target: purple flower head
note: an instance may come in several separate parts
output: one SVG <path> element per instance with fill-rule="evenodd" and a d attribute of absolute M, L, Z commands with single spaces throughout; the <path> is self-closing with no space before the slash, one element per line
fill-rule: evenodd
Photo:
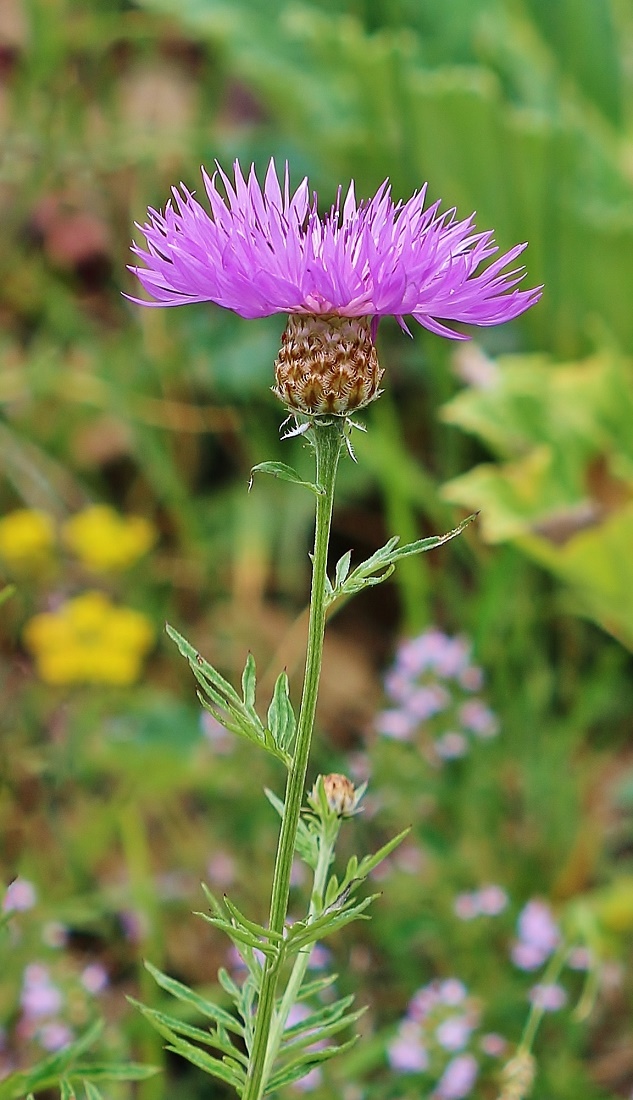
<path fill-rule="evenodd" d="M 538 301 L 542 289 L 517 290 L 524 268 L 511 266 L 526 246 L 520 243 L 480 271 L 481 264 L 498 252 L 492 232 L 476 232 L 473 215 L 459 222 L 454 209 L 440 214 L 439 201 L 425 209 L 426 185 L 405 203 L 392 201 L 389 182 L 385 181 L 372 199 L 357 203 L 352 181 L 343 200 L 341 190 L 329 214 L 319 216 L 316 195 L 311 195 L 306 178 L 291 195 L 287 163 L 282 187 L 271 159 L 262 189 L 252 166 L 246 180 L 237 161 L 234 166 L 234 184 L 219 166 L 211 178 L 202 171 L 211 214 L 183 187 L 174 189 L 163 213 L 150 209 L 148 222 L 140 228 L 148 243 L 145 249 L 134 244 L 133 250 L 145 266 L 131 268 L 154 302 L 141 304 L 164 306 L 210 301 L 250 319 L 277 313 L 338 316 L 346 318 L 395 316 L 404 329 L 406 314 L 434 333 L 456 339 L 465 338 L 440 322 L 447 321 L 488 326 L 509 321 Z M 217 189 L 221 179 L 225 196 Z"/>
<path fill-rule="evenodd" d="M 398 1036 L 389 1044 L 387 1053 L 390 1065 L 395 1070 L 405 1073 L 414 1073 L 423 1072 L 429 1067 L 429 1058 L 428 1053 L 422 1041 L 420 1029 L 409 1020 L 405 1020 L 400 1026 Z"/>
<path fill-rule="evenodd" d="M 32 883 L 25 879 L 18 877 L 11 882 L 7 888 L 2 904 L 2 908 L 5 912 L 18 911 L 25 911 L 30 909 L 35 905 L 37 898 L 36 890 Z"/>
<path fill-rule="evenodd" d="M 451 1060 L 445 1070 L 434 1094 L 439 1100 L 462 1100 L 470 1094 L 475 1083 L 478 1073 L 478 1064 L 476 1058 L 471 1054 L 461 1054 Z"/>
<path fill-rule="evenodd" d="M 515 965 L 525 970 L 536 970 L 554 951 L 560 942 L 560 933 L 548 904 L 540 899 L 532 899 L 524 907 L 519 916 L 518 925 L 519 940 L 513 945 L 511 954 Z"/>
<path fill-rule="evenodd" d="M 538 984 L 534 986 L 530 992 L 529 998 L 532 1004 L 544 1011 L 554 1012 L 563 1008 L 567 1001 L 567 996 L 566 992 L 562 986 L 556 983 L 551 983 L 547 984 Z"/>

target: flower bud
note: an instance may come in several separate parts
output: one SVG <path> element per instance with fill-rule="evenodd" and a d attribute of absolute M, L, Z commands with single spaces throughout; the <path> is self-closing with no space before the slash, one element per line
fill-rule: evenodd
<path fill-rule="evenodd" d="M 359 797 L 352 783 L 346 776 L 336 773 L 332 773 L 321 777 L 324 791 L 328 806 L 331 812 L 335 813 L 339 816 L 346 816 L 354 812 Z M 318 778 L 311 797 L 318 801 Z"/>
<path fill-rule="evenodd" d="M 524 1100 L 530 1094 L 534 1080 L 536 1069 L 536 1063 L 534 1057 L 529 1052 L 523 1052 L 518 1054 L 505 1065 L 502 1074 L 502 1090 L 499 1100 Z"/>
<path fill-rule="evenodd" d="M 346 415 L 366 405 L 380 395 L 379 384 L 384 372 L 379 366 L 371 332 L 371 318 L 303 314 L 290 314 L 275 367 L 276 386 L 272 390 L 280 400 L 293 411 L 311 415 Z"/>

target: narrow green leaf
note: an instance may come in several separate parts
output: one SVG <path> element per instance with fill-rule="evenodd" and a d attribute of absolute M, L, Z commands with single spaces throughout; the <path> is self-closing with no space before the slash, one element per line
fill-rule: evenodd
<path fill-rule="evenodd" d="M 267 928 L 256 922 L 252 921 L 244 916 L 235 904 L 229 899 L 227 895 L 224 895 L 224 903 L 232 918 L 247 931 L 256 937 L 266 939 L 273 943 L 284 944 L 284 936 Z"/>
<path fill-rule="evenodd" d="M 254 710 L 256 694 L 256 672 L 255 659 L 250 651 L 247 656 L 242 676 L 243 701 L 245 706 L 249 711 Z"/>
<path fill-rule="evenodd" d="M 340 587 L 348 576 L 351 563 L 351 550 L 345 553 L 339 560 L 337 563 L 335 573 L 335 588 Z"/>
<path fill-rule="evenodd" d="M 356 1043 L 358 1036 L 354 1036 L 346 1043 L 325 1048 L 319 1051 L 306 1051 L 303 1056 L 295 1060 L 275 1073 L 268 1083 L 263 1095 L 270 1095 L 286 1085 L 298 1080 L 309 1072 L 312 1068 L 349 1049 Z"/>
<path fill-rule="evenodd" d="M 362 859 L 355 875 L 356 880 L 360 881 L 366 878 L 371 872 L 376 867 L 407 837 L 411 830 L 411 825 L 381 847 L 377 852 Z"/>
<path fill-rule="evenodd" d="M 265 461 L 252 466 L 249 484 L 249 491 L 252 486 L 254 473 L 259 472 L 268 474 L 276 478 L 296 484 L 305 487 L 318 496 L 322 496 L 324 492 L 323 488 L 311 482 L 303 480 L 299 474 L 290 466 L 282 462 L 270 461 Z"/>
<path fill-rule="evenodd" d="M 221 690 L 228 700 L 241 706 L 242 701 L 232 685 L 221 676 L 201 655 L 191 644 L 172 627 L 168 623 L 165 630 L 169 636 L 176 644 L 181 653 L 188 661 L 193 670 L 198 672 L 200 676 L 205 677 L 214 685 Z"/>
<path fill-rule="evenodd" d="M 146 960 L 145 966 L 160 987 L 193 1009 L 202 1016 L 212 1019 L 236 1034 L 243 1036 L 243 1028 L 240 1024 L 230 1013 L 208 1001 L 185 985 L 167 976 Z M 225 971 L 220 971 L 218 976 L 222 985 L 221 974 Z M 235 989 L 239 996 L 239 991 L 235 985 Z"/>
<path fill-rule="evenodd" d="M 70 1080 L 85 1079 L 112 1082 L 142 1081 L 148 1079 L 160 1072 L 160 1067 L 138 1063 L 103 1064 L 92 1063 L 75 1066 L 69 1073 Z"/>
<path fill-rule="evenodd" d="M 217 1059 L 182 1039 L 175 1037 L 166 1049 L 182 1056 L 192 1064 L 210 1075 L 231 1085 L 240 1093 L 245 1080 L 244 1074 L 239 1074 L 233 1066 L 229 1066 L 222 1060 Z"/>
<path fill-rule="evenodd" d="M 324 976 L 308 982 L 304 985 L 302 985 L 297 996 L 297 1000 L 306 1000 L 311 999 L 333 985 L 338 978 L 338 974 L 331 974 L 333 975 Z"/>
<path fill-rule="evenodd" d="M 281 1053 L 282 1057 L 296 1053 L 303 1049 L 332 1036 L 337 1034 L 346 1028 L 352 1027 L 367 1011 L 366 1006 L 353 1012 L 342 1016 L 326 1024 L 319 1026 L 318 1033 L 313 1030 L 298 1036 L 287 1044 L 283 1045 Z"/>
<path fill-rule="evenodd" d="M 99 1090 L 91 1081 L 84 1079 L 83 1081 L 83 1085 L 85 1092 L 85 1096 L 86 1100 L 103 1100 L 102 1094 Z"/>
<path fill-rule="evenodd" d="M 242 992 L 231 977 L 225 968 L 219 968 L 217 976 L 221 986 L 234 1002 L 237 1006 L 241 1002 Z M 240 1027 L 239 1033 L 243 1035 L 243 1028 Z"/>
<path fill-rule="evenodd" d="M 321 1026 L 325 1026 L 340 1019 L 352 1005 L 354 1001 L 354 995 L 352 994 L 339 999 L 335 1003 L 322 1006 L 307 1017 L 296 1024 L 284 1030 L 282 1042 L 291 1041 L 305 1033 L 311 1033 L 313 1043 L 316 1038 L 320 1038 L 320 1032 Z M 319 1034 L 315 1035 L 318 1029 Z"/>
<path fill-rule="evenodd" d="M 60 1100 L 76 1100 L 76 1095 L 73 1087 L 70 1081 L 64 1078 L 60 1082 Z"/>
<path fill-rule="evenodd" d="M 224 918 L 212 917 L 205 913 L 198 911 L 193 915 L 199 916 L 208 923 L 222 931 L 236 945 L 244 945 L 254 950 L 261 951 L 266 957 L 275 958 L 278 954 L 278 948 L 269 943 L 263 941 L 245 930 Z"/>
<path fill-rule="evenodd" d="M 267 717 L 267 723 L 276 744 L 283 752 L 288 752 L 293 743 L 296 729 L 296 720 L 289 693 L 289 685 L 287 673 L 283 671 L 277 679 Z"/>
<path fill-rule="evenodd" d="M 150 1008 L 132 998 L 128 998 L 131 1004 L 135 1005 L 160 1033 L 171 1040 L 172 1034 L 195 1040 L 215 1048 L 246 1064 L 247 1060 L 244 1054 L 234 1047 L 224 1032 L 205 1030 L 184 1022 L 170 1015 Z"/>

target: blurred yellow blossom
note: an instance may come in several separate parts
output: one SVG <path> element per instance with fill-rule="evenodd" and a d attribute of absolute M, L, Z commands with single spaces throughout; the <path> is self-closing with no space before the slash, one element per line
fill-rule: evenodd
<path fill-rule="evenodd" d="M 97 572 L 121 570 L 131 566 L 154 545 L 157 535 L 154 525 L 143 516 L 121 516 L 108 505 L 96 504 L 70 518 L 64 525 L 62 531 L 64 542 L 86 566 Z"/>
<path fill-rule="evenodd" d="M 106 595 L 97 591 L 90 591 L 69 600 L 56 611 L 36 615 L 26 625 L 23 634 L 25 645 L 34 656 L 38 673 L 43 680 L 50 684 L 95 683 L 117 685 L 129 685 L 136 681 L 140 673 L 142 661 L 154 641 L 155 634 L 151 623 L 143 614 L 129 608 L 115 607 Z"/>
<path fill-rule="evenodd" d="M 27 572 L 40 567 L 48 562 L 55 540 L 55 528 L 53 518 L 43 511 L 31 509 L 18 509 L 9 513 L 0 520 L 0 556 L 9 567 L 21 572 Z"/>

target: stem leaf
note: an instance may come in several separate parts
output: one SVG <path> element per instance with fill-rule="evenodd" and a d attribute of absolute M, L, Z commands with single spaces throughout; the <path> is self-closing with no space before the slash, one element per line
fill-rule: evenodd
<path fill-rule="evenodd" d="M 217 1006 L 192 990 L 187 986 L 168 976 L 146 961 L 145 966 L 160 987 L 194 1010 L 198 1014 L 211 1019 L 239 1036 L 243 1036 L 244 1030 L 240 1023 L 227 1011 Z M 235 990 L 239 996 L 239 990 L 234 986 Z M 219 978 L 222 984 L 220 973 Z"/>
<path fill-rule="evenodd" d="M 294 740 L 296 729 L 296 719 L 289 693 L 289 685 L 287 673 L 283 671 L 277 679 L 267 717 L 267 724 L 275 744 L 281 752 L 288 753 L 291 749 Z"/>
<path fill-rule="evenodd" d="M 307 488 L 317 496 L 324 496 L 324 490 L 321 486 L 303 479 L 294 468 L 285 463 L 274 461 L 265 461 L 252 466 L 249 484 L 249 491 L 252 486 L 254 473 L 259 472 L 268 474 L 276 478 L 302 486 Z"/>

